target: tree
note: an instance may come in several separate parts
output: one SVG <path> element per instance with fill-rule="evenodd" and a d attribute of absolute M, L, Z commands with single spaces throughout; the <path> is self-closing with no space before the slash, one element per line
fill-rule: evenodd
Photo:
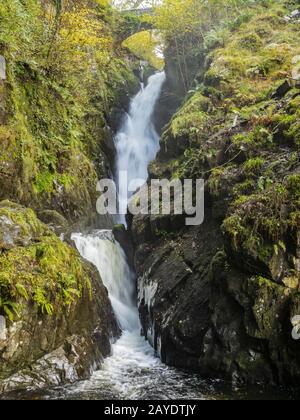
<path fill-rule="evenodd" d="M 176 57 L 184 89 L 186 91 L 188 90 L 190 83 L 187 61 L 188 52 L 190 45 L 197 45 L 201 36 L 200 23 L 202 7 L 202 2 L 198 0 L 164 0 L 163 4 L 155 8 L 155 26 L 164 33 L 166 43 L 171 43 L 175 45 Z"/>
<path fill-rule="evenodd" d="M 273 0 L 258 0 L 254 3 L 253 0 L 163 0 L 161 4 L 155 7 L 154 25 L 164 34 L 165 43 L 169 46 L 174 46 L 175 52 L 184 90 L 187 92 L 195 75 L 191 74 L 190 67 L 188 60 L 191 56 L 191 61 L 195 61 L 195 53 L 205 48 L 205 39 L 210 32 L 230 27 L 236 19 L 242 13 L 247 13 L 248 9 L 252 7 L 259 2 L 267 5 L 268 2 Z"/>
<path fill-rule="evenodd" d="M 161 45 L 161 40 L 159 36 L 152 31 L 142 31 L 133 35 L 128 38 L 123 42 L 123 46 L 127 48 L 137 57 L 147 61 L 154 67 L 160 70 L 164 67 L 164 61 L 161 55 L 158 53 Z"/>

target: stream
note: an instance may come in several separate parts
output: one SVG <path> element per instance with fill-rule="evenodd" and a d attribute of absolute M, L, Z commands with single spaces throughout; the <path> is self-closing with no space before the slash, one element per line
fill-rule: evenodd
<path fill-rule="evenodd" d="M 102 369 L 94 374 L 91 379 L 64 389 L 64 398 L 73 398 L 144 399 L 174 399 L 185 398 L 199 399 L 204 395 L 196 385 L 198 380 L 197 376 L 166 367 L 155 354 L 153 349 L 141 334 L 141 328 L 136 300 L 135 276 L 131 271 L 127 263 L 125 254 L 121 247 L 115 240 L 110 230 L 93 231 L 90 235 L 74 234 L 73 239 L 81 255 L 96 266 L 109 293 L 110 299 L 119 325 L 122 331 L 122 337 L 113 345 L 112 356 L 105 360 Z M 126 171 L 128 184 L 136 180 L 136 188 L 144 184 L 148 177 L 148 165 L 155 157 L 159 149 L 159 137 L 152 122 L 152 116 L 165 79 L 165 75 L 162 71 L 150 77 L 147 86 L 141 85 L 141 91 L 132 99 L 129 113 L 125 116 L 124 121 L 115 139 L 117 151 L 115 181 L 119 187 L 119 201 L 125 213 L 130 195 L 127 191 L 120 188 L 122 180 L 119 176 L 120 171 Z M 125 214 L 119 214 L 117 221 L 126 225 Z M 203 387 L 207 387 L 207 383 L 203 383 Z"/>

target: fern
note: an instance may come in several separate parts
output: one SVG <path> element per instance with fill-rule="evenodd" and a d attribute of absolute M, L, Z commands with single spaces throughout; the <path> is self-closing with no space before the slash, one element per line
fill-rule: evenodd
<path fill-rule="evenodd" d="M 77 289 L 69 288 L 68 289 L 64 289 L 62 290 L 62 294 L 64 302 L 64 304 L 68 306 L 72 304 L 75 300 L 77 298 L 75 297 L 80 298 L 81 294 L 80 293 Z"/>
<path fill-rule="evenodd" d="M 77 282 L 74 276 L 67 276 L 63 275 L 60 273 L 58 280 L 58 286 L 63 302 L 64 305 L 70 306 L 76 299 L 81 297 L 81 291 L 76 288 L 77 284 Z"/>
<path fill-rule="evenodd" d="M 54 310 L 54 308 L 52 304 L 47 300 L 45 293 L 45 291 L 39 288 L 37 288 L 34 293 L 34 295 L 33 299 L 36 304 L 38 308 L 41 312 L 43 314 L 52 315 Z"/>
<path fill-rule="evenodd" d="M 29 295 L 26 289 L 23 284 L 17 283 L 16 286 L 16 288 L 18 295 L 22 297 L 27 301 L 29 300 Z"/>
<path fill-rule="evenodd" d="M 2 309 L 7 316 L 10 321 L 13 322 L 14 322 L 15 318 L 15 316 L 20 317 L 20 314 L 18 305 L 16 303 L 9 300 L 0 296 L 0 309 Z"/>

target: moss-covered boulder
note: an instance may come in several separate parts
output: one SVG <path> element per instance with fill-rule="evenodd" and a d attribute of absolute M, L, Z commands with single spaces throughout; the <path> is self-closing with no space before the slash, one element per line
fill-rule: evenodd
<path fill-rule="evenodd" d="M 71 382 L 77 379 L 88 377 L 93 367 L 99 366 L 103 357 L 109 355 L 111 339 L 119 333 L 107 293 L 95 268 L 81 259 L 77 251 L 61 241 L 48 227 L 38 220 L 33 211 L 7 201 L 0 203 L 1 234 L 0 247 L 0 314 L 5 323 L 0 340 L 0 388 L 7 391 L 14 388 L 41 386 L 54 385 L 64 381 Z M 59 363 L 60 355 L 69 363 Z M 66 375 L 67 368 L 73 371 L 72 375 Z M 41 372 L 36 367 L 45 365 Z M 17 378 L 24 377 L 24 382 Z"/>

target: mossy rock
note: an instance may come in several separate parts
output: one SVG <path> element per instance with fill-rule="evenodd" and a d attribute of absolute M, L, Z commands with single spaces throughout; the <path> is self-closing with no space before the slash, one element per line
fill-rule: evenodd
<path fill-rule="evenodd" d="M 63 243 L 48 227 L 38 220 L 34 212 L 30 209 L 8 202 L 1 202 L 0 207 L 0 222 L 1 226 L 0 241 L 1 248 L 0 257 L 0 311 L 12 321 L 21 316 L 22 311 L 30 302 L 34 304 L 38 312 L 42 315 L 52 315 L 68 306 L 81 297 L 84 289 L 91 290 L 91 284 L 87 273 L 76 250 Z"/>
<path fill-rule="evenodd" d="M 256 277 L 253 277 L 248 280 L 247 291 L 248 295 L 253 299 L 252 311 L 257 324 L 257 329 L 255 332 L 255 338 L 266 339 L 271 340 L 274 335 L 278 337 L 282 334 L 281 327 L 287 306 L 288 306 L 290 300 L 288 291 L 282 286 L 276 284 L 270 280 L 260 276 Z"/>
<path fill-rule="evenodd" d="M 38 213 L 38 216 L 41 221 L 46 224 L 58 235 L 60 235 L 68 231 L 69 225 L 69 224 L 65 217 L 56 211 L 54 210 L 43 210 Z"/>
<path fill-rule="evenodd" d="M 243 48 L 253 51 L 257 51 L 263 44 L 261 37 L 255 33 L 249 33 L 251 34 L 247 34 L 242 37 L 239 42 L 240 47 Z"/>
<path fill-rule="evenodd" d="M 46 229 L 38 219 L 32 210 L 24 208 L 21 206 L 7 201 L 0 202 L 0 249 L 4 250 L 8 250 L 17 246 L 28 246 L 32 241 L 36 240 L 41 236 L 46 233 Z"/>

